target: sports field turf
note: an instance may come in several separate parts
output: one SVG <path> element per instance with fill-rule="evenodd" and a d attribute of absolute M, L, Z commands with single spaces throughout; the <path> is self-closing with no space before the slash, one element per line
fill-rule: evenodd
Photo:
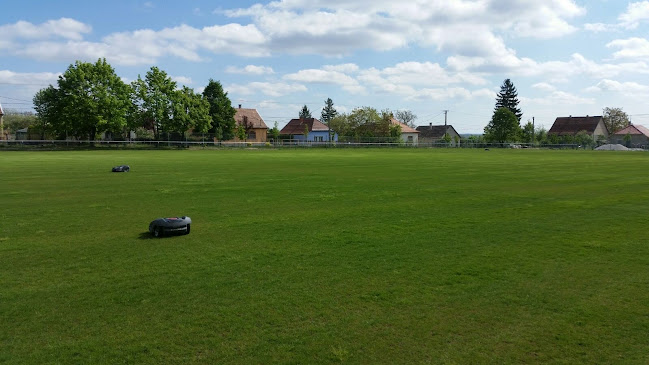
<path fill-rule="evenodd" d="M 508 150 L 317 150 L 0 152 L 0 363 L 158 364 L 199 363 L 386 363 L 649 363 L 649 153 L 628 152 Z M 148 223 L 157 217 L 187 215 L 193 219 L 191 235 L 154 239 L 147 234 Z M 110 173 L 111 166 L 130 164 L 131 173 Z"/>

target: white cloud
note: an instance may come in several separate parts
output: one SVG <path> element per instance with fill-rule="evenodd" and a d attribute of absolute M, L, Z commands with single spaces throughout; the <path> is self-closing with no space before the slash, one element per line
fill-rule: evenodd
<path fill-rule="evenodd" d="M 196 28 L 184 25 L 159 30 L 145 29 L 109 34 L 98 42 L 85 41 L 82 36 L 91 31 L 89 26 L 73 19 L 63 18 L 36 25 L 25 22 L 0 27 L 0 34 L 5 35 L 0 47 L 18 55 L 39 59 L 63 59 L 80 58 L 87 60 L 105 57 L 111 62 L 124 65 L 147 64 L 154 63 L 162 57 L 171 56 L 194 62 L 205 60 L 203 52 L 251 57 L 262 57 L 278 53 L 314 54 L 328 56 L 341 56 L 367 49 L 382 51 L 394 50 L 410 46 L 433 47 L 440 51 L 456 53 L 459 57 L 516 58 L 514 52 L 505 46 L 502 35 L 515 37 L 550 38 L 559 37 L 573 32 L 577 29 L 568 23 L 569 19 L 582 15 L 585 11 L 572 0 L 531 1 L 527 0 L 475 0 L 395 2 L 391 0 L 329 1 L 280 0 L 264 5 L 257 4 L 248 8 L 218 11 L 230 17 L 251 17 L 253 21 Z M 19 43 L 8 41 L 15 38 L 39 40 L 49 40 L 56 35 L 71 42 Z M 324 69 L 330 71 L 352 72 L 347 69 Z M 144 6 L 153 6 L 153 2 L 146 2 Z"/>
<path fill-rule="evenodd" d="M 180 76 L 170 76 L 171 79 L 179 84 L 188 85 L 192 84 L 193 82 L 191 78 L 190 77 Z"/>
<path fill-rule="evenodd" d="M 619 29 L 619 26 L 614 24 L 596 23 L 588 23 L 584 24 L 584 29 L 588 31 L 596 33 L 613 31 Z"/>
<path fill-rule="evenodd" d="M 271 96 L 277 97 L 298 92 L 306 92 L 307 88 L 303 85 L 299 84 L 295 84 L 262 82 L 252 82 L 244 85 L 229 85 L 225 88 L 228 93 L 243 95 L 251 95 L 256 93 L 260 93 Z"/>
<path fill-rule="evenodd" d="M 358 49 L 392 50 L 410 45 L 435 46 L 439 49 L 454 49 L 471 57 L 478 50 L 489 52 L 492 44 L 501 42 L 495 33 L 505 32 L 515 37 L 550 38 L 558 37 L 574 32 L 577 28 L 567 23 L 567 19 L 582 15 L 586 12 L 572 0 L 533 1 L 515 0 L 504 2 L 500 0 L 487 0 L 425 1 L 396 3 L 392 0 L 360 1 L 327 1 L 281 0 L 264 5 L 256 4 L 249 8 L 224 11 L 226 15 L 232 17 L 250 17 L 263 33 L 269 35 L 269 48 L 292 53 L 313 53 L 332 56 L 348 54 Z M 296 26 L 296 24 L 308 24 L 308 26 Z"/>
<path fill-rule="evenodd" d="M 628 4 L 626 12 L 620 15 L 617 19 L 620 21 L 620 25 L 628 29 L 636 29 L 641 21 L 649 20 L 649 1 L 642 1 L 640 2 L 630 3 Z"/>
<path fill-rule="evenodd" d="M 593 92 L 603 92 L 605 91 L 618 92 L 622 93 L 626 95 L 632 95 L 640 93 L 645 95 L 649 93 L 649 86 L 640 84 L 635 82 L 621 82 L 613 80 L 605 79 L 599 82 L 594 86 L 587 88 L 586 91 Z"/>
<path fill-rule="evenodd" d="M 189 61 L 204 61 L 199 52 L 205 50 L 216 54 L 227 53 L 243 56 L 263 56 L 269 53 L 262 46 L 265 41 L 265 36 L 259 32 L 254 25 L 227 24 L 222 26 L 211 26 L 200 29 L 185 25 L 164 29 L 157 31 L 146 29 L 129 32 L 113 33 L 103 38 L 101 42 L 94 42 L 70 40 L 64 43 L 59 42 L 47 41 L 15 45 L 9 52 L 18 55 L 41 60 L 60 60 L 79 59 L 88 61 L 100 58 L 106 58 L 109 62 L 124 65 L 150 64 L 165 56 L 174 56 Z"/>
<path fill-rule="evenodd" d="M 494 98 L 495 94 L 494 91 L 487 89 L 481 89 L 472 91 L 462 87 L 451 87 L 447 88 L 424 88 L 416 91 L 411 95 L 406 98 L 409 100 L 428 100 L 439 101 L 451 99 L 469 100 L 476 98 Z"/>
<path fill-rule="evenodd" d="M 0 84 L 20 85 L 24 85 L 45 87 L 50 84 L 55 85 L 61 73 L 52 73 L 48 72 L 34 73 L 19 73 L 6 70 L 0 70 Z"/>
<path fill-rule="evenodd" d="M 323 69 L 327 71 L 335 71 L 345 73 L 353 73 L 358 72 L 359 68 L 356 64 L 350 63 L 345 63 L 347 64 L 331 65 L 327 65 L 323 66 Z"/>
<path fill-rule="evenodd" d="M 642 21 L 649 20 L 649 1 L 645 1 L 629 3 L 625 12 L 619 15 L 617 24 L 595 23 L 588 23 L 583 26 L 585 30 L 597 33 L 600 32 L 605 32 L 616 31 L 624 29 L 636 29 Z"/>
<path fill-rule="evenodd" d="M 404 62 L 396 64 L 394 67 L 388 67 L 379 71 L 380 76 L 392 83 L 415 85 L 439 85 L 443 86 L 458 83 L 467 83 L 477 85 L 483 85 L 487 83 L 485 79 L 474 74 L 461 72 L 451 73 L 438 64 L 429 62 Z"/>
<path fill-rule="evenodd" d="M 77 41 L 83 39 L 83 35 L 91 32 L 92 28 L 88 25 L 73 19 L 67 18 L 61 18 L 57 20 L 50 20 L 44 23 L 36 24 L 24 21 L 19 21 L 13 24 L 4 25 L 0 26 L 0 33 L 5 40 L 19 39 L 26 40 L 38 40 L 49 39 L 58 37 Z"/>
<path fill-rule="evenodd" d="M 593 98 L 584 98 L 574 94 L 562 91 L 555 90 L 548 95 L 541 98 L 532 98 L 520 97 L 521 105 L 532 105 L 551 106 L 564 105 L 571 106 L 587 104 L 588 105 L 595 104 L 596 100 Z"/>
<path fill-rule="evenodd" d="M 627 39 L 621 39 L 615 40 L 607 44 L 606 47 L 611 48 L 619 48 L 620 50 L 614 53 L 613 57 L 618 59 L 621 58 L 646 58 L 649 54 L 649 40 L 642 38 L 631 38 Z"/>
<path fill-rule="evenodd" d="M 240 68 L 234 66 L 230 66 L 226 68 L 226 73 L 242 74 L 257 75 L 274 74 L 274 69 L 273 71 L 272 67 L 263 66 L 247 65 L 246 67 Z"/>
<path fill-rule="evenodd" d="M 297 81 L 305 83 L 314 83 L 338 85 L 342 87 L 343 89 L 352 93 L 362 93 L 365 89 L 361 86 L 360 86 L 357 80 L 347 75 L 342 72 L 319 69 L 308 69 L 304 70 L 301 70 L 296 73 L 288 74 L 284 76 L 284 79 L 293 81 Z"/>
<path fill-rule="evenodd" d="M 532 87 L 533 88 L 544 91 L 548 91 L 551 92 L 557 90 L 555 89 L 557 88 L 552 85 L 544 82 L 540 82 L 540 83 L 533 84 Z"/>

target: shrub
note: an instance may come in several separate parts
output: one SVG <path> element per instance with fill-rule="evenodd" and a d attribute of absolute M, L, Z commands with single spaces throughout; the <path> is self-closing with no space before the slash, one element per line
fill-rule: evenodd
<path fill-rule="evenodd" d="M 154 135 L 153 131 L 141 127 L 136 129 L 135 134 L 136 132 L 136 139 L 139 140 L 154 140 Z"/>

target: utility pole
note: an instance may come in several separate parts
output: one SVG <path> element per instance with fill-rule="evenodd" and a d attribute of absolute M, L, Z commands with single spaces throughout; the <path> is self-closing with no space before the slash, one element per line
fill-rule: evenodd
<path fill-rule="evenodd" d="M 532 144 L 534 144 L 535 136 L 535 118 L 533 115 L 533 122 L 532 139 Z"/>
<path fill-rule="evenodd" d="M 447 133 L 448 135 L 447 130 L 447 118 L 448 110 L 444 110 L 445 120 L 445 134 L 444 136 L 446 140 Z"/>
<path fill-rule="evenodd" d="M 448 140 L 448 128 L 446 125 L 446 121 L 448 114 L 448 110 L 444 110 L 444 142 L 447 142 Z"/>

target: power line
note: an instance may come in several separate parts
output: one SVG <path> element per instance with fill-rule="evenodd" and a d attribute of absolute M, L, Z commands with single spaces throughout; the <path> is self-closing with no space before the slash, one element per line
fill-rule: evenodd
<path fill-rule="evenodd" d="M 0 95 L 0 98 L 8 99 L 11 100 L 27 102 L 31 103 L 31 101 L 30 100 L 20 99 L 13 98 Z"/>
<path fill-rule="evenodd" d="M 5 82 L 0 82 L 0 85 L 7 85 L 26 86 L 47 86 L 52 84 L 50 83 L 46 84 L 42 83 L 23 83 Z"/>

